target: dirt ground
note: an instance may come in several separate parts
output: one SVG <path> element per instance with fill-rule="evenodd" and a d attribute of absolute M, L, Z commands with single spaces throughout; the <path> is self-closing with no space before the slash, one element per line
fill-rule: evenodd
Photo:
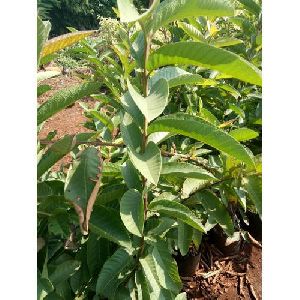
<path fill-rule="evenodd" d="M 213 244 L 207 244 L 202 252 L 198 269 L 195 275 L 190 277 L 182 277 L 184 288 L 188 295 L 188 299 L 219 300 L 236 300 L 240 299 L 251 300 L 258 300 L 262 299 L 262 289 L 261 285 L 262 279 L 262 252 L 260 247 L 254 245 L 244 243 L 239 254 L 231 256 L 226 256 Z M 67 134 L 74 134 L 84 132 L 90 132 L 83 125 L 86 120 L 82 109 L 77 102 L 74 105 L 63 110 L 47 120 L 44 126 L 38 136 L 39 139 L 45 139 L 48 133 L 55 130 L 57 131 L 56 140 Z M 50 85 L 52 89 L 38 98 L 38 104 L 44 103 L 55 91 L 75 85 L 81 82 L 79 78 L 64 75 L 46 80 L 42 83 Z M 56 172 L 62 164 L 68 164 L 71 160 L 71 156 L 66 156 L 53 167 Z M 86 98 L 81 100 L 91 107 L 95 103 L 93 99 Z"/>
<path fill-rule="evenodd" d="M 182 277 L 184 288 L 188 295 L 188 299 L 198 300 L 236 300 L 241 299 L 258 300 L 262 299 L 262 288 L 261 284 L 262 280 L 262 253 L 261 248 L 251 244 L 244 244 L 240 253 L 229 256 L 224 255 L 212 244 L 207 246 L 200 260 L 199 267 L 195 275 L 191 277 Z"/>

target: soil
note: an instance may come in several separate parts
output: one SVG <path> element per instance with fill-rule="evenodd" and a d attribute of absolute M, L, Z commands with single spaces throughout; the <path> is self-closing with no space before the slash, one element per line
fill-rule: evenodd
<path fill-rule="evenodd" d="M 243 243 L 240 252 L 234 255 L 228 256 L 224 255 L 215 245 L 211 243 L 203 242 L 199 266 L 194 276 L 190 277 L 181 277 L 184 285 L 184 291 L 187 292 L 188 299 L 198 300 L 236 300 L 240 299 L 251 300 L 253 299 L 258 300 L 262 299 L 262 289 L 261 285 L 262 279 L 262 251 L 258 246 L 247 243 Z"/>
<path fill-rule="evenodd" d="M 248 300 L 258 300 L 262 299 L 262 289 L 261 285 L 262 279 L 262 253 L 261 248 L 255 245 L 244 242 L 238 254 L 229 256 L 221 252 L 211 240 L 203 240 L 199 265 L 195 275 L 187 277 L 181 277 L 183 284 L 183 290 L 188 294 L 188 299 L 198 300 L 236 300 L 241 299 Z M 75 134 L 83 132 L 90 132 L 83 125 L 86 120 L 82 109 L 78 103 L 75 104 L 58 113 L 45 122 L 45 124 L 38 136 L 39 139 L 45 139 L 50 131 L 57 130 L 56 140 L 67 134 Z M 38 104 L 44 103 L 58 90 L 78 84 L 82 81 L 80 78 L 63 75 L 58 77 L 53 78 L 43 81 L 43 84 L 51 85 L 52 89 L 38 98 Z M 70 163 L 71 159 L 69 155 L 65 157 L 54 166 L 53 170 L 56 171 L 63 165 Z M 81 100 L 91 107 L 95 104 L 94 100 L 88 97 Z M 261 234 L 254 234 L 252 235 L 261 242 Z M 259 232 L 261 233 L 261 224 L 259 224 Z"/>
<path fill-rule="evenodd" d="M 87 119 L 82 112 L 84 111 L 77 101 L 75 104 L 59 112 L 47 120 L 38 135 L 38 138 L 42 140 L 46 138 L 49 133 L 55 130 L 57 131 L 54 141 L 59 139 L 64 136 L 69 134 L 71 135 L 85 132 L 89 132 L 91 131 L 83 126 Z M 60 76 L 51 78 L 43 81 L 42 84 L 49 85 L 52 89 L 40 96 L 37 100 L 39 104 L 46 102 L 54 93 L 60 90 L 79 84 L 83 80 L 77 77 L 72 77 L 65 75 Z M 52 169 L 54 171 L 58 171 L 61 165 L 68 165 L 71 161 L 71 156 L 67 154 L 63 159 L 56 163 Z M 90 107 L 94 107 L 93 106 L 96 101 L 89 97 L 86 97 L 80 100 Z"/>

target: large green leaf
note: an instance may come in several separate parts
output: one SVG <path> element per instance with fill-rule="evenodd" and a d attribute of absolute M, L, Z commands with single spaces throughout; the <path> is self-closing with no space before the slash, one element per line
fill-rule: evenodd
<path fill-rule="evenodd" d="M 189 208 L 177 202 L 169 200 L 155 200 L 150 203 L 148 207 L 150 210 L 158 212 L 162 214 L 176 218 L 198 230 L 202 232 L 206 232 L 205 231 L 204 227 L 201 221 Z"/>
<path fill-rule="evenodd" d="M 181 162 L 169 162 L 163 164 L 162 167 L 161 175 L 173 175 L 177 177 L 192 178 L 194 178 L 206 180 L 216 180 L 216 178 L 211 173 L 206 170 L 202 168 L 189 163 Z"/>
<path fill-rule="evenodd" d="M 105 263 L 102 268 L 97 281 L 96 289 L 96 293 L 111 299 L 114 299 L 114 295 L 116 291 L 119 286 L 126 278 L 123 273 L 131 266 L 133 262 L 133 258 L 125 249 L 119 248 Z"/>
<path fill-rule="evenodd" d="M 195 200 L 200 203 L 205 209 L 209 217 L 217 222 L 229 236 L 233 235 L 234 231 L 234 227 L 230 216 L 228 211 L 222 202 L 216 195 L 209 191 L 205 191 L 197 193 L 192 197 L 195 197 Z"/>
<path fill-rule="evenodd" d="M 148 122 L 152 121 L 154 119 L 160 115 L 164 110 L 166 106 L 168 101 L 169 91 L 168 84 L 166 80 L 162 78 L 155 83 L 151 89 L 149 96 L 144 97 L 138 93 L 128 80 L 127 86 L 128 84 L 128 90 L 132 98 L 139 109 L 143 114 Z"/>
<path fill-rule="evenodd" d="M 256 208 L 258 213 L 259 213 L 260 217 L 262 217 L 262 181 L 261 177 L 254 175 L 252 175 L 247 177 L 245 188 L 246 188 L 251 200 L 252 200 L 255 205 Z"/>
<path fill-rule="evenodd" d="M 144 225 L 144 202 L 142 196 L 139 191 L 132 189 L 126 192 L 123 196 L 120 201 L 120 215 L 123 222 L 128 231 L 133 234 L 141 237 L 143 233 Z"/>
<path fill-rule="evenodd" d="M 184 256 L 188 253 L 189 249 L 190 246 L 193 239 L 193 233 L 194 229 L 190 226 L 180 221 L 178 223 L 178 242 L 177 242 L 181 255 Z"/>
<path fill-rule="evenodd" d="M 155 143 L 151 142 L 150 141 L 147 145 L 144 153 L 138 153 L 131 151 L 129 153 L 130 158 L 133 164 L 137 169 L 147 180 L 155 185 L 158 183 L 160 175 L 162 164 L 162 160 L 160 150 L 156 145 Z"/>
<path fill-rule="evenodd" d="M 128 90 L 121 98 L 121 102 L 125 110 L 128 114 L 130 114 L 134 121 L 138 126 L 143 127 L 144 125 L 144 117 L 142 113 L 137 106 L 131 96 Z"/>
<path fill-rule="evenodd" d="M 93 147 L 89 147 L 82 152 L 79 158 L 72 166 L 68 173 L 65 185 L 65 198 L 75 203 L 81 207 L 84 212 L 86 210 L 88 201 L 93 190 L 99 175 L 100 175 L 100 161 L 99 154 L 97 149 Z"/>
<path fill-rule="evenodd" d="M 211 79 L 203 78 L 201 75 L 195 74 L 190 73 L 182 69 L 177 67 L 170 66 L 168 67 L 164 67 L 156 71 L 154 75 L 150 78 L 149 82 L 149 86 L 152 87 L 159 79 L 163 78 L 167 80 L 168 82 L 169 88 L 175 87 L 181 85 L 188 84 L 205 85 L 216 85 L 217 83 L 215 80 Z"/>
<path fill-rule="evenodd" d="M 160 118 L 156 120 L 150 125 L 148 129 L 148 133 L 159 132 L 169 132 L 184 135 L 205 143 L 238 159 L 246 163 L 251 167 L 255 167 L 252 159 L 247 152 L 244 147 L 240 144 L 233 138 L 225 132 L 211 124 L 198 117 L 193 116 L 183 113 L 177 113 L 175 114 L 166 116 Z"/>
<path fill-rule="evenodd" d="M 165 0 L 157 6 L 157 7 L 153 12 L 153 16 L 146 24 L 146 31 L 150 32 L 150 31 L 154 32 L 161 27 L 162 27 L 173 21 L 195 16 L 195 17 L 202 16 L 232 16 L 234 13 L 234 9 L 230 2 L 226 0 L 201 0 L 203 1 L 195 0 Z"/>
<path fill-rule="evenodd" d="M 86 82 L 88 83 L 83 83 L 73 87 L 59 91 L 56 93 L 48 100 L 40 106 L 37 111 L 37 123 L 38 125 L 61 110 L 72 104 L 76 101 L 84 97 L 92 94 L 97 92 L 99 88 L 99 83 L 93 82 Z"/>
<path fill-rule="evenodd" d="M 121 219 L 118 211 L 102 206 L 94 206 L 93 212 L 92 212 L 89 226 L 90 230 L 96 234 L 106 238 L 122 246 L 130 248 L 131 246 L 131 242 L 129 236 L 125 227 Z"/>
<path fill-rule="evenodd" d="M 81 264 L 79 261 L 75 260 L 68 260 L 58 265 L 53 272 L 53 273 L 50 274 L 49 278 L 52 283 L 54 286 L 68 279 L 73 274 L 78 270 Z"/>
<path fill-rule="evenodd" d="M 158 276 L 159 280 L 161 286 L 168 290 L 172 291 L 174 294 L 178 294 L 182 287 L 181 281 L 178 272 L 177 265 L 175 261 L 169 251 L 167 243 L 162 241 L 158 241 L 154 246 L 152 254 L 155 264 L 156 272 Z"/>
<path fill-rule="evenodd" d="M 244 59 L 236 54 L 201 42 L 178 42 L 176 43 L 163 46 L 151 54 L 147 62 L 147 67 L 149 71 L 156 69 L 163 66 L 175 64 L 184 65 L 192 65 L 204 67 L 221 72 L 243 81 L 262 86 L 261 71 Z"/>
<path fill-rule="evenodd" d="M 45 21 L 43 22 L 41 18 L 38 15 L 37 18 L 37 65 L 39 65 L 40 58 L 42 50 L 43 47 L 48 38 L 49 33 L 51 28 L 51 24 L 49 21 Z"/>
<path fill-rule="evenodd" d="M 259 133 L 251 129 L 244 127 L 245 128 L 241 128 L 235 129 L 229 132 L 230 135 L 238 141 L 247 141 L 253 139 L 254 139 L 259 136 Z"/>

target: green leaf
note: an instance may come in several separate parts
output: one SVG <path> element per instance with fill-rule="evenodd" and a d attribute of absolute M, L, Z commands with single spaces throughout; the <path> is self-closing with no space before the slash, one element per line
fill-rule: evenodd
<path fill-rule="evenodd" d="M 189 163 L 181 162 L 170 162 L 162 164 L 162 168 L 161 175 L 173 175 L 177 177 L 190 178 L 194 178 L 206 180 L 216 180 L 216 178 L 209 172 L 202 168 Z"/>
<path fill-rule="evenodd" d="M 168 82 L 169 88 L 175 87 L 181 85 L 187 84 L 206 85 L 210 86 L 211 85 L 216 85 L 217 83 L 215 80 L 204 78 L 198 74 L 194 74 L 187 72 L 184 70 L 177 67 L 173 67 L 172 66 L 168 67 L 164 67 L 156 71 L 154 75 L 150 78 L 149 85 L 151 88 L 159 79 L 163 78 L 167 80 Z"/>
<path fill-rule="evenodd" d="M 213 46 L 218 48 L 231 46 L 243 43 L 243 41 L 242 40 L 230 37 L 221 37 L 223 38 L 218 38 L 213 40 L 210 44 Z"/>
<path fill-rule="evenodd" d="M 150 300 L 150 292 L 147 284 L 146 279 L 142 271 L 141 270 L 137 270 L 135 273 L 135 282 L 137 287 L 138 299 L 139 300 Z"/>
<path fill-rule="evenodd" d="M 155 186 L 158 183 L 160 175 L 162 164 L 162 160 L 160 150 L 156 145 L 155 143 L 151 142 L 150 141 L 147 145 L 144 153 L 137 153 L 132 151 L 128 153 L 133 164 L 137 169 L 149 182 L 154 184 Z"/>
<path fill-rule="evenodd" d="M 244 147 L 240 144 L 233 138 L 225 132 L 209 123 L 198 117 L 189 115 L 184 113 L 178 113 L 162 117 L 154 121 L 148 128 L 148 133 L 159 132 L 169 132 L 184 135 L 205 143 L 238 159 L 242 161 L 251 167 L 255 167 L 252 159 Z"/>
<path fill-rule="evenodd" d="M 128 114 L 130 114 L 134 121 L 139 127 L 143 127 L 144 125 L 144 117 L 142 113 L 137 106 L 131 96 L 129 92 L 127 91 L 121 98 L 121 102 L 125 110 Z"/>
<path fill-rule="evenodd" d="M 199 179 L 193 178 L 188 178 L 184 181 L 182 191 L 182 198 L 188 198 L 190 195 L 191 194 L 198 190 L 203 188 L 208 184 L 211 182 L 208 180 Z"/>
<path fill-rule="evenodd" d="M 75 143 L 74 142 L 74 137 L 69 135 L 66 135 L 61 139 L 53 144 L 42 157 L 39 162 L 37 168 L 37 175 L 38 179 L 41 176 L 51 167 L 58 161 L 73 149 Z"/>
<path fill-rule="evenodd" d="M 119 214 L 118 211 L 102 206 L 94 206 L 89 225 L 90 230 L 96 234 L 106 238 L 122 246 L 129 248 L 131 247 L 131 242 L 125 226 L 124 226 Z"/>
<path fill-rule="evenodd" d="M 37 97 L 39 97 L 43 94 L 50 90 L 51 90 L 51 86 L 47 85 L 41 85 L 37 87 Z"/>
<path fill-rule="evenodd" d="M 38 270 L 37 279 L 37 299 L 40 300 L 45 299 L 46 295 L 52 292 L 54 288 L 53 287 L 52 283 L 48 280 L 50 279 L 44 278 L 42 277 L 39 271 Z"/>
<path fill-rule="evenodd" d="M 126 184 L 129 189 L 135 189 L 141 191 L 142 189 L 142 187 L 138 172 L 137 171 L 130 160 L 127 160 L 121 167 L 121 172 Z"/>
<path fill-rule="evenodd" d="M 152 31 L 154 33 L 155 31 L 171 22 L 189 17 L 210 16 L 232 16 L 234 13 L 234 9 L 230 2 L 225 0 L 204 0 L 200 1 L 196 0 L 165 0 L 157 6 L 157 8 L 153 12 L 153 16 L 146 24 L 146 31 L 148 32 Z"/>
<path fill-rule="evenodd" d="M 158 212 L 162 214 L 176 218 L 181 221 L 185 223 L 202 232 L 205 232 L 204 226 L 202 224 L 201 220 L 187 207 L 177 202 L 168 200 L 157 200 L 151 202 L 148 207 L 150 210 Z"/>
<path fill-rule="evenodd" d="M 158 276 L 159 280 L 161 286 L 168 290 L 172 291 L 174 294 L 178 294 L 182 287 L 181 281 L 178 272 L 177 265 L 175 261 L 169 251 L 167 243 L 162 241 L 158 241 L 160 242 L 155 243 L 152 254 L 155 264 L 156 272 Z"/>
<path fill-rule="evenodd" d="M 248 176 L 247 179 L 245 186 L 246 189 L 257 210 L 257 211 L 261 218 L 262 216 L 262 181 L 261 177 L 254 175 L 250 175 L 252 176 Z"/>
<path fill-rule="evenodd" d="M 88 201 L 93 190 L 99 175 L 100 175 L 100 161 L 99 154 L 97 149 L 93 147 L 89 147 L 82 152 L 78 160 L 73 164 L 68 173 L 65 185 L 65 198 L 78 205 L 85 211 L 87 206 Z"/>
<path fill-rule="evenodd" d="M 132 98 L 139 109 L 143 114 L 148 122 L 152 121 L 154 119 L 160 115 L 164 110 L 168 102 L 169 91 L 168 84 L 166 80 L 162 78 L 155 83 L 151 89 L 149 96 L 143 97 L 140 93 L 136 91 L 129 81 L 127 83 L 129 92 Z"/>
<path fill-rule="evenodd" d="M 37 123 L 38 125 L 61 110 L 72 104 L 76 101 L 84 97 L 97 92 L 99 88 L 99 83 L 93 82 L 87 82 L 70 88 L 59 91 L 52 96 L 49 100 L 45 102 L 38 108 L 37 115 Z"/>
<path fill-rule="evenodd" d="M 140 22 L 144 20 L 149 16 L 150 16 L 153 10 L 157 5 L 159 2 L 159 0 L 156 0 L 152 1 L 151 7 L 144 13 L 140 15 L 137 10 L 132 1 L 133 0 L 117 0 L 118 7 L 120 15 L 120 21 L 122 22 L 129 23 L 133 22 L 140 21 Z"/>
<path fill-rule="evenodd" d="M 175 298 L 175 300 L 187 300 L 187 297 L 186 292 L 185 292 L 178 294 Z"/>
<path fill-rule="evenodd" d="M 193 237 L 193 231 L 196 229 L 194 229 L 190 226 L 182 222 L 178 222 L 178 247 L 180 251 L 182 256 L 185 256 L 188 252 L 189 251 L 189 247 L 191 244 Z"/>
<path fill-rule="evenodd" d="M 159 299 L 160 289 L 161 289 L 160 285 L 159 278 L 156 272 L 155 263 L 154 259 L 151 253 L 149 253 L 146 257 L 138 259 L 142 267 L 145 277 L 156 297 L 155 299 Z"/>
<path fill-rule="evenodd" d="M 89 110 L 89 112 L 91 115 L 102 123 L 108 128 L 110 132 L 112 132 L 114 128 L 114 126 L 113 122 L 112 122 L 110 117 L 105 114 L 105 113 L 94 110 Z"/>
<path fill-rule="evenodd" d="M 120 126 L 121 132 L 122 137 L 124 142 L 129 149 L 138 153 L 141 149 L 143 138 L 141 131 L 134 121 L 132 117 L 127 113 L 125 113 L 125 114 L 122 121 Z"/>
<path fill-rule="evenodd" d="M 244 59 L 236 54 L 223 49 L 219 48 L 200 42 L 178 42 L 176 43 L 170 44 L 163 46 L 151 54 L 147 62 L 147 69 L 151 71 L 160 67 L 173 64 L 190 65 L 200 66 L 219 71 L 225 74 L 246 82 L 262 86 L 261 71 Z"/>
<path fill-rule="evenodd" d="M 106 260 L 110 255 L 109 241 L 107 239 L 101 238 L 98 239 L 96 235 L 92 233 L 90 233 L 88 238 L 87 245 L 87 264 L 90 274 L 93 275 L 98 271 L 99 272 L 101 267 L 102 267 Z"/>
<path fill-rule="evenodd" d="M 81 264 L 81 262 L 74 260 L 68 260 L 62 263 L 57 266 L 56 267 L 52 274 L 50 274 L 49 278 L 52 283 L 54 286 L 66 280 L 74 274 L 79 268 Z"/>
<path fill-rule="evenodd" d="M 39 67 L 40 58 L 42 50 L 43 47 L 48 38 L 49 33 L 51 28 L 51 23 L 48 21 L 43 22 L 41 18 L 38 15 L 37 20 L 37 64 Z"/>
<path fill-rule="evenodd" d="M 195 197 L 198 202 L 204 207 L 209 217 L 216 221 L 223 229 L 229 236 L 232 236 L 234 232 L 234 227 L 230 216 L 227 209 L 219 198 L 215 196 L 216 195 L 209 191 L 204 191 L 196 194 L 192 197 Z"/>
<path fill-rule="evenodd" d="M 128 231 L 133 234 L 142 237 L 144 226 L 144 202 L 142 196 L 139 191 L 132 189 L 126 192 L 123 196 L 120 201 L 120 215 L 123 222 Z"/>
<path fill-rule="evenodd" d="M 236 0 L 239 2 L 244 5 L 247 10 L 253 13 L 258 16 L 261 12 L 261 7 L 253 0 Z"/>
<path fill-rule="evenodd" d="M 193 40 L 202 42 L 206 42 L 205 38 L 201 32 L 202 31 L 200 31 L 192 25 L 184 22 L 178 22 L 178 26 L 182 29 L 183 29 L 186 34 L 190 36 Z"/>
<path fill-rule="evenodd" d="M 109 298 L 113 299 L 115 293 L 117 289 L 122 282 L 125 278 L 123 273 L 129 269 L 133 262 L 133 258 L 125 249 L 119 248 L 105 263 L 102 268 L 97 281 L 96 289 L 96 293 Z"/>
<path fill-rule="evenodd" d="M 259 133 L 255 131 L 245 127 L 243 128 L 241 128 L 235 129 L 229 132 L 230 136 L 231 136 L 238 141 L 247 141 L 253 139 L 254 139 L 259 136 Z"/>

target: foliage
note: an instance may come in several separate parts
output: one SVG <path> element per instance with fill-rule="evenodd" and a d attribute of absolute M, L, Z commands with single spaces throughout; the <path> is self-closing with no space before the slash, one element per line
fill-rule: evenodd
<path fill-rule="evenodd" d="M 74 88 L 58 92 L 45 104 L 38 108 L 39 129 L 47 119 L 65 107 L 87 95 L 96 99 L 93 110 L 81 104 L 89 121 L 85 124 L 93 133 L 65 137 L 56 141 L 49 135 L 46 148 L 42 140 L 38 144 L 38 236 L 40 244 L 38 255 L 38 298 L 75 299 L 186 299 L 185 293 L 180 293 L 182 287 L 175 258 L 177 254 L 187 255 L 192 244 L 199 251 L 202 236 L 218 224 L 229 238 L 240 231 L 247 211 L 255 212 L 262 216 L 261 187 L 261 16 L 259 4 L 249 6 L 250 1 L 241 1 L 235 9 L 231 2 L 222 0 L 190 1 L 176 0 L 154 1 L 148 11 L 136 9 L 129 0 L 118 1 L 119 14 L 122 22 L 118 23 L 112 39 L 107 35 L 104 43 L 83 39 L 74 48 L 89 65 L 93 73 L 85 82 Z M 70 151 L 73 159 L 67 172 L 53 172 L 50 167 Z M 46 23 L 40 23 L 39 42 L 43 47 L 47 34 Z M 166 46 L 159 40 L 157 33 L 162 34 Z"/>

